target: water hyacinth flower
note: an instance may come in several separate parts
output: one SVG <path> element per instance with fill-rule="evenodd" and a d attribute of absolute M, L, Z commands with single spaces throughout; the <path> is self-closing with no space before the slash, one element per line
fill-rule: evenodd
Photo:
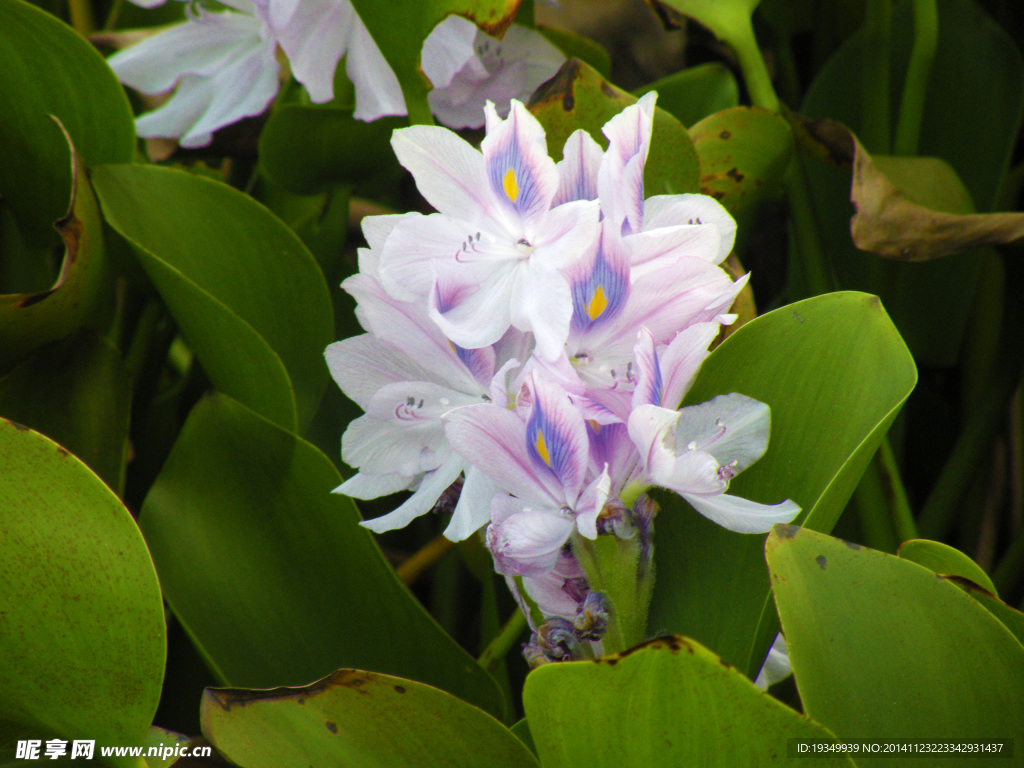
<path fill-rule="evenodd" d="M 150 96 L 175 91 L 165 104 L 137 119 L 138 135 L 176 139 L 186 148 L 207 146 L 216 130 L 265 111 L 278 93 L 281 68 L 277 58 L 278 49 L 286 56 L 294 78 L 306 88 L 314 104 L 333 101 L 335 70 L 342 59 L 355 91 L 354 118 L 367 121 L 407 112 L 399 81 L 349 0 L 224 0 L 229 10 L 214 13 L 198 5 L 188 5 L 186 20 L 109 57 L 108 62 L 122 83 Z M 484 103 L 492 99 L 506 114 L 512 99 L 525 99 L 559 68 L 565 57 L 537 32 L 513 25 L 502 42 L 488 36 L 469 21 L 453 15 L 443 20 L 425 41 L 422 53 L 423 70 L 434 85 L 428 100 L 441 122 L 457 128 L 482 126 Z M 162 4 L 164 0 L 134 0 L 147 9 Z"/>
<path fill-rule="evenodd" d="M 366 525 L 378 531 L 393 528 L 460 494 L 447 535 L 460 539 L 485 526 L 484 541 L 535 631 L 526 653 L 532 665 L 616 649 L 642 639 L 656 506 L 643 492 L 653 485 L 678 492 L 700 513 L 730 530 L 760 533 L 800 512 L 795 503 L 761 504 L 726 494 L 732 478 L 758 460 L 768 447 L 769 406 L 738 393 L 679 408 L 719 329 L 735 318 L 727 311 L 746 279 L 734 281 L 718 266 L 731 248 L 736 226 L 718 202 L 696 194 L 643 198 L 642 172 L 650 139 L 655 95 L 649 95 L 607 123 L 608 151 L 580 131 L 569 138 L 560 164 L 548 157 L 543 129 L 521 103 L 514 101 L 504 120 L 491 103 L 485 108 L 486 135 L 478 151 L 444 128 L 418 126 L 396 131 L 392 146 L 436 213 L 393 216 L 363 222 L 370 247 L 360 252 L 360 273 L 344 284 L 360 304 L 356 312 L 367 334 L 331 347 L 329 362 L 338 384 L 368 412 L 350 426 L 343 439 L 344 457 L 360 471 L 337 490 L 371 497 L 402 487 L 414 491 L 403 507 Z M 615 536 L 626 559 L 595 567 L 598 539 Z M 615 568 L 619 604 L 614 604 L 602 580 Z M 623 603 L 622 594 L 636 594 L 637 605 Z"/>
<path fill-rule="evenodd" d="M 175 90 L 174 94 L 160 107 L 139 117 L 136 122 L 137 135 L 146 138 L 174 138 L 186 149 L 209 145 L 216 130 L 264 111 L 278 92 L 280 67 L 275 57 L 276 42 L 271 33 L 264 6 L 257 0 L 230 0 L 224 4 L 233 9 L 215 13 L 201 7 L 188 9 L 188 19 L 110 57 L 108 63 L 121 82 L 145 94 L 156 95 Z"/>

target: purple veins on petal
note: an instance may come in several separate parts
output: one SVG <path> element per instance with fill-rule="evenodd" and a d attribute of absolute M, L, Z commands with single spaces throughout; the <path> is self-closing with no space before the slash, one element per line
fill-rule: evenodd
<path fill-rule="evenodd" d="M 488 122 L 488 133 L 482 145 L 488 180 L 495 198 L 501 202 L 502 207 L 512 212 L 525 223 L 537 219 L 546 213 L 557 189 L 558 177 L 554 162 L 547 155 L 543 130 L 533 116 L 528 113 L 521 103 L 514 101 L 508 119 L 498 123 L 496 112 Z M 489 113 L 494 112 L 494 106 L 489 104 L 487 108 Z"/>
<path fill-rule="evenodd" d="M 629 295 L 629 263 L 621 248 L 621 243 L 613 243 L 612 236 L 604 236 L 589 269 L 575 270 L 577 274 L 571 285 L 573 301 L 572 332 L 581 335 L 595 325 L 612 320 L 619 314 Z"/>
<path fill-rule="evenodd" d="M 535 376 L 533 382 L 534 401 L 531 413 L 526 425 L 526 439 L 528 452 L 535 463 L 541 464 L 552 472 L 564 489 L 567 501 L 571 504 L 575 503 L 580 491 L 585 473 L 589 447 L 585 424 L 579 412 L 574 408 L 564 390 Z"/>

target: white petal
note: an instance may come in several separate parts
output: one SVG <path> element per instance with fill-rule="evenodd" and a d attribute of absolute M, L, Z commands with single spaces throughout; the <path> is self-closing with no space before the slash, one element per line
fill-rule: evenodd
<path fill-rule="evenodd" d="M 573 521 L 553 511 L 527 509 L 507 516 L 500 522 L 492 523 L 487 530 L 487 544 L 495 559 L 498 572 L 506 574 L 525 576 L 538 576 L 550 571 L 561 555 L 561 549 L 573 530 Z"/>
<path fill-rule="evenodd" d="M 760 459 L 767 448 L 770 429 L 770 409 L 766 404 L 738 393 L 717 396 L 708 402 L 680 409 L 676 430 L 676 444 L 681 447 L 690 444 L 695 444 L 697 449 L 709 453 L 723 466 L 734 465 L 733 474 L 739 473 Z"/>
<path fill-rule="evenodd" d="M 510 298 L 510 318 L 513 325 L 521 330 L 533 332 L 536 340 L 536 353 L 545 360 L 553 362 L 564 354 L 573 308 L 571 291 L 567 280 L 558 271 L 542 266 L 532 258 L 528 265 L 518 265 Z"/>
<path fill-rule="evenodd" d="M 731 251 L 735 240 L 736 222 L 720 203 L 710 196 L 694 194 L 653 196 L 644 202 L 644 229 L 648 230 L 691 223 L 714 227 L 717 231 L 719 243 L 717 250 L 710 258 L 716 264 L 721 262 Z"/>
<path fill-rule="evenodd" d="M 447 17 L 433 29 L 424 42 L 421 59 L 423 71 L 435 90 L 447 87 L 469 59 L 474 58 L 474 44 L 479 31 L 475 24 L 460 16 L 453 15 Z M 482 102 L 480 115 L 482 120 Z"/>
<path fill-rule="evenodd" d="M 453 455 L 436 470 L 425 474 L 419 487 L 408 500 L 392 512 L 374 519 L 362 521 L 361 525 L 377 533 L 403 528 L 416 518 L 430 511 L 441 495 L 455 480 L 462 471 L 463 463 L 458 456 Z"/>
<path fill-rule="evenodd" d="M 563 160 L 557 164 L 560 178 L 559 188 L 552 205 L 557 206 L 569 201 L 598 199 L 597 178 L 603 153 L 598 143 L 584 129 L 578 129 L 567 139 L 563 152 Z"/>
<path fill-rule="evenodd" d="M 297 3 L 293 1 L 284 4 L 276 3 L 271 6 L 271 19 L 275 26 L 276 38 L 287 56 L 292 72 L 296 79 L 305 86 L 313 103 L 323 103 L 333 99 L 333 81 L 338 63 L 345 52 L 353 25 L 360 23 L 349 0 L 302 0 Z"/>
<path fill-rule="evenodd" d="M 346 60 L 346 71 L 355 88 L 356 96 L 356 106 L 354 117 L 359 120 L 370 121 L 389 115 L 405 115 L 407 110 L 399 82 L 393 71 L 363 23 L 357 20 L 352 26 L 348 43 L 348 56 Z"/>
<path fill-rule="evenodd" d="M 800 507 L 788 499 L 776 505 L 765 505 L 727 494 L 704 495 L 687 493 L 682 493 L 683 498 L 699 513 L 726 529 L 741 533 L 767 533 L 776 523 L 789 523 L 800 511 Z"/>
<path fill-rule="evenodd" d="M 474 467 L 469 467 L 466 471 L 466 478 L 461 490 L 458 503 L 449 524 L 444 532 L 445 537 L 452 541 L 461 541 L 467 538 L 490 521 L 491 500 L 498 491 L 484 473 Z"/>
<path fill-rule="evenodd" d="M 492 220 L 487 210 L 490 196 L 482 155 L 451 131 L 442 127 L 417 125 L 394 131 L 391 143 L 400 163 L 413 175 L 418 189 L 425 199 L 440 213 L 470 222 L 484 222 Z"/>
<path fill-rule="evenodd" d="M 369 333 L 333 343 L 326 348 L 325 357 L 332 376 L 344 393 L 365 411 L 369 408 L 371 398 L 384 385 L 398 382 L 430 380 L 430 375 L 407 356 L 384 344 Z"/>
<path fill-rule="evenodd" d="M 394 473 L 370 475 L 358 472 L 331 492 L 362 500 L 374 499 L 408 489 L 415 481 L 415 476 L 406 476 Z"/>
<path fill-rule="evenodd" d="M 789 659 L 787 646 L 784 636 L 780 633 L 776 637 L 760 670 L 754 682 L 760 688 L 764 690 L 792 674 L 792 669 Z"/>

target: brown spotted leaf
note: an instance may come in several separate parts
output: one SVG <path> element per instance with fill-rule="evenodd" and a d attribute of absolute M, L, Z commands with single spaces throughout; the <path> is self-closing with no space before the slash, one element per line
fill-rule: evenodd
<path fill-rule="evenodd" d="M 307 766 L 357 766 L 364 768 L 478 767 L 483 768 L 537 768 L 536 759 L 515 735 L 485 712 L 439 689 L 399 677 L 344 668 L 306 687 L 265 690 L 207 688 L 201 703 L 201 723 L 204 736 L 233 763 L 251 768 L 303 768 Z"/>
<path fill-rule="evenodd" d="M 793 136 L 789 125 L 781 116 L 761 108 L 740 106 L 721 111 L 707 117 L 691 127 L 690 135 L 700 160 L 701 172 L 700 191 L 717 199 L 733 214 L 778 188 L 793 153 Z"/>
<path fill-rule="evenodd" d="M 529 727 L 542 764 L 564 768 L 619 768 L 624 765 L 651 768 L 761 766 L 773 761 L 784 762 L 789 738 L 831 741 L 834 737 L 827 729 L 756 688 L 748 679 L 699 643 L 681 636 L 659 637 L 630 650 L 593 661 L 567 662 L 545 665 L 528 674 L 522 697 Z M 852 766 L 847 757 L 801 759 L 803 767 Z"/>

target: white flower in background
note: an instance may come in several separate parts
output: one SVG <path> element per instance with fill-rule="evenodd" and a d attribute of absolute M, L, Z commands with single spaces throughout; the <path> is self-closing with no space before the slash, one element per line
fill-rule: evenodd
<path fill-rule="evenodd" d="M 209 145 L 215 131 L 242 119 L 262 113 L 274 98 L 279 88 L 279 65 L 275 57 L 276 43 L 270 33 L 262 7 L 251 0 L 225 0 L 224 4 L 234 9 L 216 13 L 200 8 L 188 11 L 188 19 L 110 57 L 108 63 L 121 82 L 145 94 L 154 95 L 176 90 L 170 99 L 157 109 L 140 116 L 136 123 L 138 135 L 145 138 L 174 138 L 187 149 Z"/>
<path fill-rule="evenodd" d="M 333 101 L 335 71 L 342 58 L 355 90 L 355 118 L 366 121 L 407 113 L 404 97 L 397 78 L 349 0 L 223 0 L 230 10 L 212 13 L 201 6 L 189 6 L 188 19 L 110 57 L 108 62 L 122 83 L 150 96 L 175 91 L 165 104 L 137 119 L 139 136 L 177 139 L 184 148 L 208 146 L 216 130 L 264 111 L 278 93 L 280 69 L 276 56 L 278 46 L 285 53 L 296 81 L 305 86 L 314 104 Z M 502 117 L 508 113 L 511 99 L 526 99 L 540 83 L 554 75 L 565 57 L 537 32 L 513 25 L 502 42 L 490 37 L 466 19 L 452 15 L 440 23 L 423 44 L 422 67 L 435 88 L 428 97 L 438 120 L 455 128 L 483 126 L 485 101 L 494 100 Z M 162 4 L 164 0 L 132 0 L 148 9 Z"/>
<path fill-rule="evenodd" d="M 425 41 L 422 56 L 423 70 L 435 89 L 428 95 L 431 110 L 439 122 L 453 128 L 478 128 L 484 125 L 484 107 L 488 100 L 494 102 L 500 117 L 508 116 L 511 99 L 526 102 L 539 85 L 554 76 L 565 60 L 565 56 L 539 32 L 517 25 L 511 25 L 502 40 L 489 36 L 463 17 L 450 16 L 435 28 Z"/>

